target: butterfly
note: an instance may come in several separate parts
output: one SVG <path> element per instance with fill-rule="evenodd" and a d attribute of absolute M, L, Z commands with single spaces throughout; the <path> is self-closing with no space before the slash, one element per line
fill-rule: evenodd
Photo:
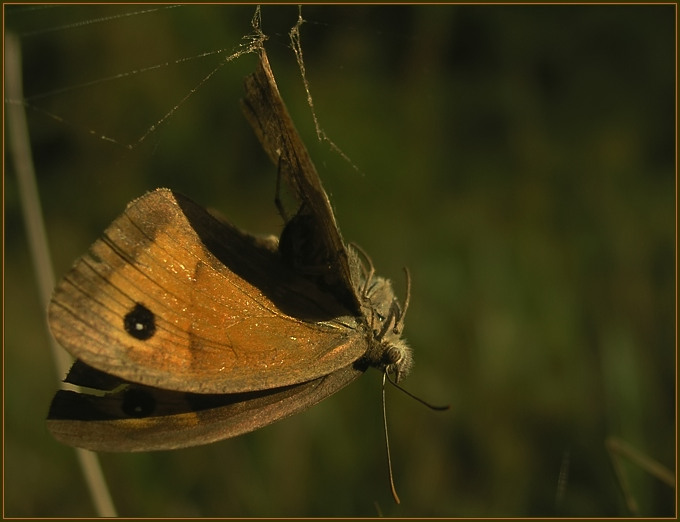
<path fill-rule="evenodd" d="M 138 451 L 165 450 L 204 444 L 249 432 L 306 409 L 348 385 L 373 366 L 400 381 L 412 367 L 412 352 L 402 337 L 407 301 L 402 308 L 389 281 L 376 275 L 368 257 L 343 240 L 320 178 L 280 96 L 266 53 L 261 47 L 257 70 L 246 78 L 242 108 L 263 147 L 277 168 L 277 185 L 284 183 L 298 204 L 278 237 L 255 237 L 218 218 L 183 195 L 168 189 L 156 189 L 131 202 L 57 285 L 48 308 L 49 327 L 57 341 L 77 359 L 64 381 L 82 388 L 57 391 L 50 406 L 46 425 L 55 438 L 63 443 L 96 451 Z M 277 206 L 286 214 L 277 196 Z"/>

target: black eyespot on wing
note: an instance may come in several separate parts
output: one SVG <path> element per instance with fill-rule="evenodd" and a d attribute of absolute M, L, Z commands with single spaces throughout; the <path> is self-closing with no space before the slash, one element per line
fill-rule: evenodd
<path fill-rule="evenodd" d="M 156 328 L 154 314 L 147 308 L 138 302 L 133 309 L 124 316 L 124 328 L 127 333 L 136 339 L 141 340 L 146 340 L 150 338 L 155 334 Z"/>
<path fill-rule="evenodd" d="M 131 388 L 125 391 L 121 408 L 125 414 L 131 417 L 138 418 L 142 418 L 150 416 L 154 411 L 156 407 L 156 401 L 151 394 L 143 390 L 134 388 Z"/>

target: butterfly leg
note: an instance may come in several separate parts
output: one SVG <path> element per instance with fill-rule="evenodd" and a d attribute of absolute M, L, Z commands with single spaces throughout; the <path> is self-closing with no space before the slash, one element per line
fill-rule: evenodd
<path fill-rule="evenodd" d="M 281 186 L 282 168 L 283 156 L 279 154 L 279 158 L 277 166 L 276 192 L 275 195 L 275 204 L 279 213 L 284 221 L 284 223 L 288 223 L 290 220 L 285 210 L 281 197 Z"/>

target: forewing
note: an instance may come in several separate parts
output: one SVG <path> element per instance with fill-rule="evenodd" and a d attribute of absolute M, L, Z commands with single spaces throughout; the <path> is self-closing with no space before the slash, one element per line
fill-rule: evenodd
<path fill-rule="evenodd" d="M 272 247 L 216 219 L 189 199 L 161 188 L 132 202 L 57 286 L 49 307 L 49 325 L 58 342 L 89 365 L 132 382 L 170 390 L 200 393 L 232 393 L 275 388 L 312 380 L 350 364 L 365 352 L 365 340 L 354 319 L 336 299 L 289 269 Z"/>
<path fill-rule="evenodd" d="M 81 375 L 89 373 L 97 374 L 92 378 L 72 379 L 92 385 L 93 380 L 126 386 L 123 390 L 101 395 L 94 395 L 61 390 L 54 396 L 46 425 L 56 439 L 67 444 L 95 451 L 137 451 L 168 450 L 210 443 L 249 432 L 308 408 L 336 392 L 359 377 L 366 368 L 359 363 L 352 364 L 305 383 L 264 391 L 230 394 L 199 394 L 162 390 L 139 385 L 125 385 L 112 376 L 102 374 L 77 362 Z"/>
<path fill-rule="evenodd" d="M 288 237 L 290 242 L 312 245 L 314 249 L 313 255 L 304 256 L 297 247 L 293 247 L 296 253 L 292 260 L 293 265 L 311 272 L 317 282 L 321 281 L 323 286 L 331 290 L 355 315 L 359 314 L 360 306 L 353 283 L 348 256 L 328 198 L 315 167 L 303 142 L 296 129 L 279 92 L 265 50 L 261 49 L 259 62 L 256 72 L 247 77 L 245 83 L 246 96 L 242 101 L 242 109 L 266 152 L 277 167 L 279 176 L 290 188 L 300 204 L 297 214 L 288 221 L 281 238 L 282 244 Z"/>

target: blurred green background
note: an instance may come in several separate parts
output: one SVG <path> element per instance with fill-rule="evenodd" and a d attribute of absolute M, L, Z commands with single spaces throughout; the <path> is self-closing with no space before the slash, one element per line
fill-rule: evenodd
<path fill-rule="evenodd" d="M 172 452 L 101 455 L 103 468 L 121 516 L 616 516 L 628 514 L 604 444 L 607 437 L 616 435 L 661 464 L 675 470 L 675 6 L 303 6 L 302 40 L 307 73 L 321 126 L 360 169 L 359 173 L 317 139 L 287 33 L 297 19 L 296 6 L 264 6 L 262 16 L 270 59 L 281 90 L 333 202 L 344 237 L 369 252 L 379 273 L 392 279 L 400 296 L 404 290 L 403 265 L 411 268 L 413 293 L 405 329 L 417 363 L 404 386 L 428 400 L 453 406 L 448 413 L 432 412 L 393 389 L 386 390 L 395 479 L 403 504 L 395 506 L 388 491 L 378 372 L 370 371 L 357 382 L 308 411 L 251 434 L 202 447 Z M 282 224 L 273 204 L 276 173 L 238 109 L 243 78 L 255 68 L 254 54 L 229 63 L 203 84 L 202 79 L 249 34 L 253 6 L 187 6 L 146 10 L 144 6 L 70 6 L 42 8 L 6 7 L 6 28 L 20 34 L 33 152 L 55 270 L 59 277 L 132 199 L 155 187 L 170 186 L 221 212 L 235 225 L 254 233 L 279 233 Z M 5 516 L 94 516 L 72 449 L 53 441 L 43 420 L 58 382 L 48 348 L 48 335 L 28 253 L 12 161 L 5 163 Z M 633 463 L 624 468 L 642 515 L 674 515 L 675 492 Z M 89 130 L 131 145 L 197 86 L 196 90 L 165 123 L 130 150 L 95 137 Z M 559 469 L 569 461 L 563 489 L 556 501 Z M 220 48 L 226 52 L 183 61 Z"/>

